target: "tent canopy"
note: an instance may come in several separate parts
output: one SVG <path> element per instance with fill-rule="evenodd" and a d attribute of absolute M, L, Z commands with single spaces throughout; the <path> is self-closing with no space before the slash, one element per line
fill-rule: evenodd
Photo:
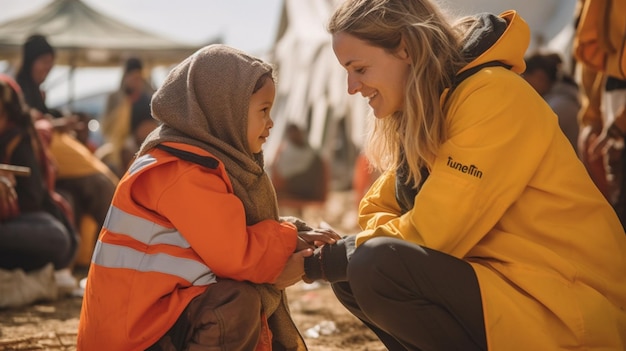
<path fill-rule="evenodd" d="M 20 58 L 22 45 L 29 35 L 36 33 L 45 35 L 56 51 L 56 64 L 76 67 L 83 66 L 117 66 L 127 58 L 132 56 L 141 58 L 147 66 L 165 65 L 178 62 L 196 51 L 200 46 L 178 42 L 128 25 L 96 11 L 79 0 L 55 0 L 35 13 L 11 20 L 0 24 L 0 60 L 16 61 Z M 207 44 L 220 42 L 219 37 L 206 43 Z"/>

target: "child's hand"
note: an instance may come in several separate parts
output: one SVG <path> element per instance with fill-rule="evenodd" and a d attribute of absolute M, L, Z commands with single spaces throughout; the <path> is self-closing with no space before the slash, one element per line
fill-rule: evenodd
<path fill-rule="evenodd" d="M 274 283 L 276 288 L 281 290 L 298 282 L 305 276 L 304 267 L 304 258 L 313 255 L 313 249 L 306 249 L 293 253 L 287 261 L 283 270 L 279 276 Z"/>
<path fill-rule="evenodd" d="M 298 242 L 296 250 L 297 251 L 307 248 L 313 248 L 318 247 L 327 244 L 334 244 L 337 240 L 341 239 L 341 236 L 331 229 L 316 229 L 308 231 L 298 231 Z"/>

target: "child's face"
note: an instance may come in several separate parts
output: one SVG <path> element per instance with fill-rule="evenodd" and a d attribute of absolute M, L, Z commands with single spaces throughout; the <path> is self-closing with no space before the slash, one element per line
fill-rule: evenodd
<path fill-rule="evenodd" d="M 248 114 L 247 138 L 249 150 L 253 153 L 258 153 L 262 151 L 262 146 L 266 141 L 270 133 L 270 130 L 273 126 L 273 122 L 270 115 L 270 110 L 273 104 L 275 95 L 275 87 L 273 81 L 268 78 L 260 89 L 251 96 Z"/>

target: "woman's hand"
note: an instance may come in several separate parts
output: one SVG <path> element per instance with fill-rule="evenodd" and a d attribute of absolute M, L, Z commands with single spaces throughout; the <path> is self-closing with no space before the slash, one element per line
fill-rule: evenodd
<path fill-rule="evenodd" d="M 305 250 L 298 251 L 291 255 L 287 261 L 283 270 L 279 276 L 274 283 L 275 287 L 281 290 L 286 288 L 302 280 L 305 275 L 304 268 L 304 258 L 313 255 L 313 249 L 303 249 Z"/>

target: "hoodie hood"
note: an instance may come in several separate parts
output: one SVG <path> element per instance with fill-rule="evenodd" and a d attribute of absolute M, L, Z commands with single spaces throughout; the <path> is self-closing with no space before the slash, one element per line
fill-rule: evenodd
<path fill-rule="evenodd" d="M 254 158 L 248 147 L 246 138 L 248 106 L 254 87 L 261 76 L 273 70 L 270 65 L 237 49 L 221 44 L 214 44 L 201 49 L 189 57 L 172 70 L 161 87 L 152 96 L 151 107 L 153 117 L 165 125 L 162 129 L 171 128 L 203 144 L 211 146 L 219 152 L 232 158 Z"/>
<path fill-rule="evenodd" d="M 188 144 L 204 150 L 217 158 L 224 165 L 236 194 L 244 204 L 248 226 L 265 219 L 278 219 L 278 212 L 274 189 L 263 167 L 263 152 L 253 154 L 249 149 L 247 139 L 248 107 L 255 86 L 259 78 L 273 70 L 269 64 L 238 49 L 221 44 L 215 44 L 204 47 L 183 61 L 171 71 L 162 86 L 156 91 L 151 100 L 152 116 L 162 124 L 149 135 L 141 146 L 138 155 L 143 155 L 159 144 L 169 142 Z"/>
<path fill-rule="evenodd" d="M 519 14 L 514 10 L 504 12 L 498 16 L 491 14 L 485 13 L 477 15 L 477 24 L 472 31 L 468 33 L 464 40 L 463 51 L 464 55 L 470 63 L 457 73 L 459 73 L 482 64 L 492 61 L 498 61 L 510 67 L 512 71 L 521 74 L 525 69 L 524 56 L 530 42 L 530 30 L 527 24 Z"/>

